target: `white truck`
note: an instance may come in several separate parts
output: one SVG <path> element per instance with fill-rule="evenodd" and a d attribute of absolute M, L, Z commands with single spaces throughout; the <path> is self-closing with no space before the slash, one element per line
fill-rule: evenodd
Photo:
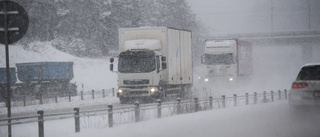
<path fill-rule="evenodd" d="M 205 67 L 205 75 L 198 78 L 202 81 L 209 83 L 214 84 L 214 82 L 220 82 L 227 83 L 231 82 L 234 83 L 241 78 L 249 78 L 253 71 L 252 62 L 252 46 L 250 42 L 244 40 L 236 39 L 210 39 L 205 41 L 205 49 L 204 53 L 201 57 L 201 62 Z"/>
<path fill-rule="evenodd" d="M 157 100 L 158 99 L 164 99 L 172 97 L 183 97 L 187 95 L 193 84 L 193 68 L 192 63 L 191 40 L 191 32 L 167 27 L 142 27 L 138 28 L 119 28 L 119 42 L 120 54 L 118 57 L 118 72 L 118 92 L 117 94 L 121 103 L 131 103 L 137 101 L 148 102 Z M 114 59 L 110 58 L 110 70 L 113 71 L 113 65 Z"/>

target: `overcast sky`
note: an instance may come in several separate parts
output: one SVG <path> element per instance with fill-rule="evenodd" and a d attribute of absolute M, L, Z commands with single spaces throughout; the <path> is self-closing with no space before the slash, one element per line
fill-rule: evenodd
<path fill-rule="evenodd" d="M 197 14 L 197 18 L 207 27 L 209 28 L 210 32 L 219 33 L 224 33 L 259 32 L 282 31 L 289 31 L 314 30 L 320 30 L 320 0 L 187 0 L 193 11 Z M 310 2 L 310 8 L 308 7 Z"/>

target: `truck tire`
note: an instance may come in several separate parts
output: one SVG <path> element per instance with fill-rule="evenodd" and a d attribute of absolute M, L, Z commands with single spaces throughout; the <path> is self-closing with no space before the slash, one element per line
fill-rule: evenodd
<path fill-rule="evenodd" d="M 72 94 L 70 95 L 72 96 L 76 96 L 77 94 L 77 86 L 73 83 L 69 83 L 68 86 L 68 93 Z"/>
<path fill-rule="evenodd" d="M 120 103 L 121 104 L 126 104 L 128 100 L 126 97 L 119 97 Z"/>

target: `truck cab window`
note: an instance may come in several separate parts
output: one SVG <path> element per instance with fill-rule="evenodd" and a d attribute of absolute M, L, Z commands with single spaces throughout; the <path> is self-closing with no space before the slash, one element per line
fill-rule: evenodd
<path fill-rule="evenodd" d="M 225 54 L 205 54 L 203 58 L 202 57 L 202 62 L 205 62 L 203 63 L 209 65 L 218 64 L 230 64 L 234 63 L 233 58 L 233 57 L 232 53 L 229 53 Z"/>
<path fill-rule="evenodd" d="M 154 71 L 156 68 L 155 59 L 155 55 L 153 51 L 128 51 L 120 54 L 119 59 L 118 67 L 118 71 L 122 73 L 144 73 Z"/>

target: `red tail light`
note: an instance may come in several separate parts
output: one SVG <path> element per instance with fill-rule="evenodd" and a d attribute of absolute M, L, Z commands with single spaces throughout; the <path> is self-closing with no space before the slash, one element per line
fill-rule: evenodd
<path fill-rule="evenodd" d="M 308 86 L 308 84 L 306 83 L 293 83 L 292 86 L 292 88 L 304 88 Z"/>

